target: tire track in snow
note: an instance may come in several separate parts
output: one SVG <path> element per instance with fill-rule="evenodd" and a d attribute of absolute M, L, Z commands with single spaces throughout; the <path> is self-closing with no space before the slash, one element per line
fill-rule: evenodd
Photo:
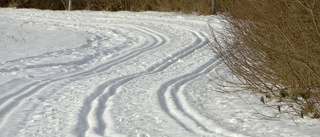
<path fill-rule="evenodd" d="M 204 130 L 210 134 L 204 134 L 209 135 L 211 134 L 209 133 L 216 133 L 223 136 L 238 137 L 245 137 L 249 136 L 245 133 L 235 133 L 230 130 L 227 128 L 223 128 L 222 125 L 217 124 L 213 122 L 213 119 L 209 119 L 202 115 L 189 105 L 187 98 L 183 92 L 184 86 L 201 75 L 203 75 L 209 72 L 207 71 L 209 70 L 205 70 L 199 75 L 191 75 L 182 80 L 181 80 L 170 86 L 171 89 L 170 92 L 167 92 L 167 97 L 170 101 L 170 105 L 172 105 L 172 109 L 174 109 L 179 117 L 186 117 L 193 121 L 196 125 Z M 220 62 L 215 62 L 218 66 L 222 61 L 221 59 Z M 214 127 L 215 128 L 210 128 L 210 127 Z"/>
<path fill-rule="evenodd" d="M 102 39 L 102 37 L 107 37 L 104 35 L 96 35 L 97 32 L 102 33 L 104 29 L 108 29 L 108 27 L 112 27 L 119 26 L 123 28 L 127 28 L 131 30 L 137 30 L 137 27 L 133 25 L 129 24 L 119 25 L 119 23 L 113 23 L 108 25 L 104 26 L 97 27 L 96 25 L 102 25 L 100 24 L 106 25 L 102 23 L 93 23 L 91 22 L 85 25 L 81 24 L 83 23 L 76 24 L 68 22 L 63 19 L 56 18 L 54 19 L 47 19 L 47 21 L 51 21 L 50 25 L 54 24 L 59 24 L 60 26 L 67 27 L 75 29 L 84 29 L 82 27 L 88 27 L 86 32 L 91 32 L 89 33 L 95 34 L 95 37 L 87 40 L 85 44 L 83 46 L 69 49 L 60 50 L 52 52 L 48 52 L 41 55 L 34 56 L 30 56 L 26 57 L 3 62 L 3 64 L 12 64 L 23 61 L 30 60 L 34 60 L 44 58 L 48 58 L 46 57 L 51 56 L 54 54 L 57 56 L 62 56 L 70 53 L 74 51 L 78 52 L 83 50 L 84 49 L 90 48 L 96 50 L 102 50 L 100 49 L 95 49 L 95 47 L 91 47 L 93 43 Z M 86 63 L 94 59 L 95 58 L 97 58 L 95 53 L 95 55 L 88 56 L 87 58 L 81 60 L 68 62 L 66 63 L 53 63 L 47 64 L 31 65 L 27 65 L 23 68 L 19 67 L 7 68 L 1 68 L 0 66 L 0 72 L 7 73 L 18 71 L 22 69 L 25 70 L 30 69 L 41 68 L 58 66 L 77 65 L 81 65 Z M 39 16 L 36 16 L 32 14 L 32 18 L 31 19 L 33 22 L 37 21 L 42 23 L 43 17 Z M 26 19 L 30 21 L 30 18 L 20 15 L 15 15 L 20 19 Z M 150 30 L 145 30 L 141 29 L 137 31 L 145 32 L 148 31 L 152 32 L 154 30 L 148 29 Z M 148 32 L 144 34 L 148 34 L 150 32 Z M 147 45 L 145 44 L 139 44 L 142 45 Z M 63 25 L 60 24 L 62 23 Z M 79 28 L 80 25 L 81 27 Z M 132 26 L 130 27 L 127 26 Z M 122 34 L 125 35 L 127 34 Z"/>
<path fill-rule="evenodd" d="M 96 92 L 103 92 L 107 91 L 112 93 L 110 94 L 111 93 L 102 94 L 105 95 L 98 98 L 99 99 L 98 104 L 101 104 L 108 101 L 108 100 L 112 95 L 116 93 L 117 88 L 120 87 L 127 82 L 134 79 L 138 77 L 138 75 L 131 75 L 127 76 L 115 79 L 114 81 L 110 81 L 111 83 L 106 83 L 102 85 L 100 85 L 97 89 L 98 91 Z M 93 73 L 89 73 L 91 72 L 86 73 L 84 72 L 73 74 L 68 74 L 68 76 L 62 77 L 59 80 L 55 81 L 51 81 L 47 84 L 54 84 L 64 80 L 71 80 L 71 77 L 75 76 L 77 78 L 72 79 L 72 80 L 76 79 L 81 76 L 88 76 L 95 73 L 98 73 L 108 70 L 109 68 L 102 65 L 99 66 L 101 67 L 97 66 L 92 69 L 95 72 Z M 148 69 L 147 71 L 150 72 L 155 71 L 153 72 L 158 72 L 163 70 L 170 66 L 172 64 L 167 63 L 163 64 L 162 63 L 158 63 L 159 66 L 152 66 L 154 67 Z M 93 109 L 99 111 L 97 118 L 103 119 L 102 118 L 102 116 L 100 112 L 103 112 L 101 108 L 104 108 L 104 105 L 98 105 L 98 109 Z M 103 122 L 105 123 L 100 123 L 99 127 L 105 127 L 107 126 L 107 122 Z M 33 88 L 34 85 L 31 85 L 31 87 L 27 87 L 24 89 L 31 88 L 29 89 Z M 116 65 L 120 63 L 116 63 L 117 59 L 114 59 L 115 63 L 114 64 Z M 130 59 L 129 57 L 127 60 L 125 59 L 121 61 L 125 61 L 124 62 Z M 140 54 L 136 54 L 132 56 L 131 57 L 131 58 L 137 55 L 139 55 Z M 173 62 L 177 61 L 177 59 L 171 59 L 174 60 Z M 105 131 L 97 131 L 102 133 Z M 53 79 L 49 79 L 47 80 L 51 80 Z"/>
<path fill-rule="evenodd" d="M 105 67 L 104 65 L 93 70 L 95 74 L 96 73 L 99 73 L 105 71 L 113 66 L 118 64 L 123 63 L 143 53 L 149 50 L 151 50 L 167 44 L 169 42 L 169 38 L 166 37 L 166 36 L 159 33 L 150 29 L 144 28 L 144 30 L 140 29 L 139 30 L 148 34 L 153 37 L 154 41 L 153 43 L 149 44 L 150 46 L 142 49 L 144 50 L 139 50 L 132 52 L 131 53 L 131 54 L 123 56 L 120 58 L 112 60 L 113 63 L 108 67 Z M 81 108 L 81 110 L 79 118 L 79 124 L 78 122 L 76 129 L 75 127 L 76 134 L 77 132 L 79 136 L 84 136 L 89 127 L 87 118 L 92 108 L 90 104 L 92 104 L 97 97 L 102 94 L 103 90 L 100 90 L 101 86 L 99 86 L 99 88 L 93 93 L 87 97 L 83 106 L 83 108 Z M 112 83 L 113 83 L 120 79 L 118 78 L 116 79 L 109 81 Z M 104 83 L 102 86 L 105 85 Z"/>
<path fill-rule="evenodd" d="M 67 76 L 71 74 L 66 74 L 66 76 L 64 76 L 56 78 L 48 78 L 40 80 L 37 81 L 23 87 L 20 90 L 16 91 L 11 91 L 9 90 L 5 92 L 11 92 L 10 94 L 3 96 L 0 99 L 0 114 L 1 112 L 1 107 L 2 103 L 7 101 L 8 100 L 12 100 L 10 99 L 21 94 L 24 94 L 24 91 L 31 89 L 31 87 L 42 84 L 44 80 L 45 81 L 49 81 L 53 82 L 61 80 L 67 78 L 67 77 L 76 76 L 76 75 Z M 5 62 L 5 64 L 8 63 L 12 63 L 19 62 L 22 60 L 36 60 L 39 58 L 45 58 L 48 56 L 52 56 L 57 54 L 61 56 L 65 54 L 68 54 L 73 51 L 81 51 L 85 49 L 90 47 L 90 45 L 95 41 L 91 40 L 87 40 L 86 44 L 85 44 L 82 46 L 76 48 L 63 50 L 56 51 L 52 52 L 48 52 L 41 55 L 36 56 L 32 56 L 24 58 L 13 60 Z M 24 67 L 27 69 L 33 69 L 38 68 L 51 66 L 76 64 L 77 65 L 82 64 L 81 61 L 75 61 L 73 62 L 65 63 L 61 63 L 42 65 L 36 65 L 28 66 Z M 17 70 L 7 69 L 0 69 L 0 73 L 1 72 L 5 73 L 15 71 Z M 1 113 L 0 115 L 1 117 Z"/>
<path fill-rule="evenodd" d="M 37 68 L 50 67 L 62 65 L 62 66 L 69 65 L 79 65 L 83 64 L 88 61 L 93 59 L 94 57 L 89 58 L 91 59 L 84 59 L 79 61 L 75 61 L 66 63 L 58 63 L 52 64 L 54 63 L 49 64 L 33 65 L 26 66 L 24 69 L 32 69 Z M 59 51 L 46 53 L 45 55 L 37 56 L 33 56 L 25 58 L 18 59 L 10 61 L 6 61 L 5 64 L 8 63 L 18 62 L 22 60 L 32 59 L 37 57 L 40 58 L 57 52 L 61 54 L 62 53 L 70 52 L 69 48 L 68 50 L 61 50 Z M 59 23 L 64 23 L 64 25 L 68 24 L 68 22 L 63 19 L 62 19 L 56 18 L 58 19 L 47 19 L 47 21 Z M 125 21 L 126 20 L 131 18 L 123 17 L 118 18 L 112 17 L 108 17 L 109 21 L 111 19 L 117 22 Z M 37 20 L 38 21 L 42 21 L 42 17 L 40 16 L 35 16 L 33 13 L 32 15 L 32 19 L 33 21 Z M 143 20 L 143 22 L 146 22 L 156 24 L 160 22 L 151 21 L 148 19 L 143 18 L 139 18 L 139 20 Z M 7 72 L 17 71 L 17 68 L 5 69 L 1 69 L 0 67 L 0 71 Z M 177 28 L 183 29 L 187 29 L 183 27 L 178 25 L 167 22 L 162 23 L 164 24 L 168 24 L 172 25 Z M 174 18 L 170 19 L 161 18 L 160 16 L 160 18 L 156 18 L 157 21 L 165 20 L 170 21 L 179 21 L 175 19 Z M 86 45 L 76 48 L 76 50 L 87 48 L 91 45 L 90 44 L 86 44 Z M 121 27 L 125 27 L 129 25 L 130 24 L 126 24 L 122 25 L 116 24 Z M 16 15 L 16 17 L 21 18 L 27 18 L 24 16 L 20 15 Z M 99 21 L 104 21 L 107 19 L 105 18 L 101 18 L 101 16 Z M 188 20 L 184 20 L 182 21 L 187 22 L 191 23 L 192 22 Z M 87 41 L 87 43 L 91 43 L 97 40 L 90 41 Z M 92 24 L 102 24 L 101 22 L 99 23 L 89 23 Z M 147 25 L 144 26 L 153 27 L 149 25 Z M 200 21 L 196 23 L 203 22 L 204 21 Z M 112 24 L 115 26 L 116 26 L 113 22 Z M 100 28 L 96 28 L 94 29 L 98 29 Z M 92 27 L 94 26 L 89 26 Z"/>
<path fill-rule="evenodd" d="M 102 84 L 97 87 L 96 92 L 100 92 L 103 93 L 98 96 L 91 102 L 90 107 L 91 108 L 87 113 L 87 119 L 86 123 L 88 124 L 88 127 L 84 134 L 86 135 L 84 136 L 89 136 L 93 134 L 96 134 L 101 136 L 105 136 L 107 125 L 108 125 L 103 115 L 105 111 L 106 107 L 107 106 L 105 106 L 109 99 L 110 98 L 115 94 L 118 88 L 129 81 L 130 81 L 142 75 L 144 75 L 139 73 L 133 75 L 120 77 L 106 82 Z"/>
<path fill-rule="evenodd" d="M 192 132 L 193 133 L 197 133 L 197 130 L 194 129 L 194 125 L 187 125 L 189 124 L 183 121 L 184 120 L 185 120 L 189 122 L 190 120 L 177 116 L 173 111 L 176 109 L 168 104 L 170 104 L 168 95 L 170 87 L 176 83 L 180 81 L 185 79 L 194 78 L 204 74 L 208 72 L 217 66 L 220 62 L 218 59 L 216 60 L 211 60 L 207 62 L 201 66 L 197 69 L 189 73 L 175 78 L 168 81 L 160 86 L 160 87 L 157 94 L 158 94 L 158 99 L 161 109 L 168 115 L 173 119 L 180 125 L 188 131 Z M 196 125 L 202 126 L 201 127 L 203 131 L 211 133 L 213 132 L 207 129 L 207 128 L 196 122 L 195 126 Z"/>
<path fill-rule="evenodd" d="M 52 67 L 59 66 L 66 66 L 77 65 L 77 66 L 85 64 L 89 62 L 95 58 L 98 58 L 91 55 L 88 55 L 83 58 L 79 60 L 62 63 L 39 64 L 35 65 L 34 64 L 30 65 L 24 64 L 26 65 L 19 65 L 22 61 L 22 63 L 27 63 L 31 61 L 39 61 L 42 59 L 52 58 L 59 57 L 66 55 L 72 55 L 72 53 L 77 53 L 75 54 L 81 53 L 85 53 L 89 50 L 93 50 L 97 51 L 94 46 L 92 46 L 94 43 L 98 41 L 98 45 L 101 41 L 101 37 L 103 37 L 102 35 L 100 36 L 96 34 L 94 36 L 86 40 L 86 42 L 79 47 L 67 49 L 64 49 L 56 51 L 43 53 L 44 54 L 34 56 L 30 56 L 23 58 L 16 59 L 8 61 L 6 61 L 2 64 L 6 65 L 3 67 L 0 67 L 0 73 L 9 73 L 18 71 L 22 70 L 35 69 Z M 10 65 L 10 68 L 6 68 L 4 67 Z M 18 65 L 19 66 L 15 66 L 17 63 Z"/>
<path fill-rule="evenodd" d="M 102 49 L 104 48 L 101 49 L 102 46 L 101 42 L 105 39 L 103 38 L 108 38 L 106 34 L 104 34 L 101 32 L 91 32 L 89 33 L 94 33 L 94 36 L 86 40 L 85 44 L 79 47 L 69 49 L 65 49 L 51 52 L 44 53 L 40 55 L 32 56 L 27 57 L 3 62 L 4 66 L 4 67 L 0 66 L 0 73 L 9 73 L 18 71 L 22 70 L 37 69 L 62 66 L 66 67 L 67 66 L 76 66 L 78 67 L 82 65 L 87 65 L 92 61 L 106 55 L 111 54 L 110 50 L 117 48 L 117 52 L 121 52 L 121 50 L 128 48 L 126 47 L 113 47 Z M 36 60 L 41 61 L 41 59 L 46 59 L 50 58 L 63 57 L 66 55 L 70 56 L 74 54 L 78 56 L 80 54 L 84 56 L 81 59 L 73 61 L 65 62 L 53 63 L 49 63 L 33 64 L 29 65 L 25 64 L 26 65 L 20 65 L 21 62 L 28 62 Z M 108 29 L 113 32 L 114 31 L 113 29 L 105 28 L 99 28 L 95 26 L 86 25 L 88 26 L 85 27 L 93 28 L 96 30 L 101 30 Z M 117 32 L 116 34 L 124 36 L 128 35 L 126 34 Z M 133 30 L 135 28 L 131 27 L 123 27 L 121 28 L 125 28 Z M 144 45 L 149 45 L 145 43 L 140 43 L 139 46 Z M 9 65 L 11 66 L 9 67 L 5 68 Z M 88 54 L 86 53 L 92 53 L 90 54 L 86 55 Z M 16 66 L 14 65 L 19 64 Z"/>
<path fill-rule="evenodd" d="M 140 27 L 140 29 L 134 28 L 130 28 L 131 30 L 135 30 L 141 32 L 150 36 L 153 42 L 149 43 L 142 43 L 142 45 L 147 45 L 142 47 L 127 54 L 121 55 L 112 59 L 106 63 L 96 66 L 93 68 L 79 73 L 71 74 L 66 75 L 61 77 L 50 79 L 46 79 L 41 82 L 35 82 L 24 87 L 10 95 L 6 96 L 1 100 L 3 104 L 0 104 L 0 127 L 6 124 L 3 123 L 6 121 L 5 117 L 10 114 L 27 98 L 39 92 L 49 86 L 56 83 L 60 82 L 64 80 L 75 80 L 80 77 L 83 77 L 102 72 L 107 70 L 112 67 L 121 63 L 123 63 L 149 50 L 155 49 L 156 48 L 162 45 L 164 45 L 168 42 L 168 38 L 162 35 L 160 35 L 156 32 L 152 30 L 146 28 Z M 1 127 L 0 130 L 1 132 Z"/>
<path fill-rule="evenodd" d="M 16 91 L 11 91 L 11 93 L 7 95 L 1 97 L 0 100 L 0 117 L 4 118 L 10 111 L 14 109 L 15 106 L 19 105 L 22 100 L 23 99 L 31 96 L 40 90 L 43 89 L 47 86 L 54 83 L 59 81 L 77 75 L 72 75 L 70 76 L 64 76 L 56 78 L 51 79 L 49 78 L 33 82 L 32 83 L 27 85 Z M 28 57 L 27 58 L 19 59 L 8 61 L 5 63 L 11 63 L 18 62 L 21 60 L 34 60 L 38 58 L 44 58 L 51 55 L 55 54 L 59 54 L 63 55 L 64 54 L 69 53 L 74 50 L 79 51 L 90 47 L 90 45 L 95 41 L 89 40 L 87 40 L 87 44 L 84 44 L 83 46 L 71 49 L 57 51 L 45 53 L 41 55 Z M 8 70 L 0 69 L 0 72 L 10 72 L 10 70 Z M 2 120 L 0 118 L 0 126 Z M 9 91 L 5 91 L 7 92 L 9 93 Z"/>
<path fill-rule="evenodd" d="M 172 57 L 166 59 L 160 63 L 150 67 L 145 71 L 140 73 L 121 77 L 105 82 L 97 87 L 96 91 L 92 94 L 96 97 L 89 98 L 90 106 L 85 111 L 84 109 L 87 119 L 79 120 L 85 123 L 86 130 L 79 130 L 79 127 L 76 128 L 76 132 L 78 133 L 80 132 L 79 136 L 89 136 L 93 134 L 96 134 L 101 136 L 110 135 L 109 128 L 107 123 L 110 123 L 111 119 L 106 120 L 103 116 L 106 109 L 106 104 L 111 97 L 116 93 L 117 89 L 126 83 L 138 77 L 146 75 L 160 72 L 164 70 L 181 59 L 191 54 L 195 51 L 199 49 L 204 47 L 209 41 L 203 34 L 196 32 L 191 32 L 196 39 L 190 46 L 173 54 Z M 77 125 L 83 125 L 82 123 Z"/>
<path fill-rule="evenodd" d="M 158 100 L 161 107 L 163 111 L 173 119 L 180 125 L 188 131 L 201 135 L 207 136 L 218 135 L 235 137 L 236 136 L 245 137 L 246 135 L 235 133 L 218 125 L 214 123 L 209 119 L 206 118 L 197 112 L 193 110 L 193 108 L 189 106 L 187 100 L 184 96 L 182 92 L 182 88 L 184 85 L 200 76 L 204 75 L 208 73 L 222 63 L 222 59 L 214 59 L 216 60 L 211 60 L 205 63 L 197 69 L 189 73 L 172 79 L 168 81 L 161 86 L 158 91 Z M 212 130 L 211 127 L 216 127 Z"/>

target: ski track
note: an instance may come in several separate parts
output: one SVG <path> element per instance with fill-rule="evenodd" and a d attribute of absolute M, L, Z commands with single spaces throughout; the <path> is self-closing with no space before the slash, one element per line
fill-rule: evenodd
<path fill-rule="evenodd" d="M 150 67 L 146 71 L 136 74 L 128 76 L 125 76 L 121 78 L 117 78 L 106 82 L 100 85 L 95 92 L 91 95 L 96 97 L 90 97 L 90 99 L 86 101 L 86 104 L 91 104 L 88 109 L 83 109 L 84 112 L 80 113 L 85 115 L 80 117 L 90 117 L 86 119 L 80 120 L 79 121 L 85 124 L 79 123 L 78 125 L 84 126 L 86 130 L 84 130 L 79 127 L 76 130 L 77 133 L 80 133 L 80 136 L 84 136 L 84 132 L 90 130 L 90 132 L 94 132 L 99 135 L 104 136 L 108 130 L 106 126 L 108 121 L 104 120 L 103 119 L 104 110 L 106 109 L 105 104 L 111 96 L 115 94 L 117 89 L 126 83 L 138 77 L 145 75 L 156 73 L 162 71 L 179 60 L 191 54 L 198 49 L 202 48 L 208 43 L 208 39 L 207 39 L 201 34 L 194 32 L 193 31 L 193 35 L 197 38 L 191 45 L 184 49 L 174 54 L 173 54 L 171 58 L 166 59 L 160 63 Z M 90 123 L 96 123 L 90 126 L 89 124 L 90 119 L 95 119 L 96 121 Z M 93 111 L 92 108 L 96 108 Z M 95 118 L 89 118 L 91 117 L 97 117 Z M 88 105 L 83 105 L 86 106 Z"/>
<path fill-rule="evenodd" d="M 197 132 L 197 134 L 201 134 L 207 136 L 217 135 L 228 136 L 239 136 L 244 137 L 247 136 L 240 133 L 235 134 L 231 131 L 227 129 L 221 128 L 221 125 L 218 125 L 211 122 L 211 120 L 204 117 L 200 114 L 194 111 L 192 107 L 190 107 L 186 98 L 182 92 L 182 88 L 184 85 L 200 76 L 204 75 L 208 73 L 222 63 L 222 59 L 215 59 L 217 60 L 212 60 L 199 67 L 198 69 L 185 75 L 175 78 L 162 85 L 158 92 L 158 99 L 160 104 L 162 108 L 166 113 L 172 117 L 180 124 L 188 130 L 192 129 L 192 132 Z M 210 128 L 214 127 L 214 129 Z"/>
<path fill-rule="evenodd" d="M 91 74 L 95 74 L 100 72 L 105 71 L 113 66 L 117 65 L 117 64 L 125 62 L 125 61 L 146 51 L 149 50 L 156 48 L 160 45 L 164 44 L 166 42 L 161 41 L 161 42 L 158 41 L 161 40 L 165 40 L 165 38 L 160 37 L 160 38 L 156 36 L 151 33 L 148 33 L 155 39 L 155 43 L 149 43 L 147 47 L 139 49 L 130 53 L 117 58 L 107 63 L 98 66 L 94 68 L 81 73 L 74 74 L 69 76 L 60 77 L 55 79 L 50 79 L 42 80 L 45 82 L 35 82 L 22 88 L 22 89 L 2 98 L 0 104 L 0 117 L 4 117 L 9 114 L 15 108 L 20 105 L 21 102 L 26 98 L 31 96 L 45 88 L 51 84 L 52 84 L 56 83 L 60 81 L 74 79 L 74 77 L 80 77 L 87 76 Z M 146 33 L 149 31 L 143 31 Z M 159 44 L 154 44 L 156 43 L 160 43 Z M 1 123 L 2 125 L 2 121 L 0 121 Z"/>
<path fill-rule="evenodd" d="M 181 83 L 189 81 L 199 76 L 207 73 L 215 67 L 221 62 L 218 59 L 213 61 L 212 60 L 199 67 L 199 68 L 192 72 L 185 75 L 174 78 L 168 81 L 162 85 L 158 91 L 158 100 L 161 107 L 163 111 L 169 115 L 172 118 L 180 125 L 187 130 L 193 133 L 197 132 L 195 128 L 191 126 L 188 126 L 186 122 L 184 122 L 189 120 L 184 119 L 183 116 L 176 115 L 173 111 L 181 110 L 184 114 L 185 113 L 179 106 L 178 99 L 173 96 L 169 96 L 165 94 L 170 94 L 169 91 L 170 93 L 169 87 L 173 87 L 172 89 L 178 88 L 179 86 L 184 85 Z M 192 125 L 195 126 L 200 126 L 203 131 L 211 133 L 213 132 L 192 117 L 188 116 L 190 120 L 194 121 L 196 125 Z M 177 108 L 170 105 L 169 100 L 173 101 L 177 106 Z M 171 91 L 171 93 L 175 93 L 173 92 Z"/>
<path fill-rule="evenodd" d="M 30 98 L 42 94 L 52 94 L 59 92 L 59 89 L 50 93 L 46 93 L 46 90 L 54 86 L 63 87 L 71 83 L 91 76 L 95 76 L 106 72 L 110 69 L 119 65 L 124 64 L 135 58 L 153 50 L 162 48 L 170 44 L 172 40 L 161 29 L 161 27 L 155 27 L 155 25 L 170 25 L 178 30 L 182 30 L 192 35 L 193 41 L 188 45 L 178 50 L 169 57 L 165 57 L 161 60 L 155 61 L 154 64 L 139 72 L 118 77 L 105 81 L 98 85 L 95 89 L 84 101 L 79 113 L 78 122 L 74 129 L 75 134 L 82 137 L 95 135 L 102 136 L 111 136 L 113 131 L 112 119 L 110 119 L 110 108 L 111 98 L 117 93 L 118 89 L 122 87 L 128 82 L 140 77 L 161 72 L 178 62 L 179 60 L 192 55 L 196 51 L 204 47 L 209 43 L 209 39 L 204 32 L 194 30 L 192 27 L 175 25 L 170 23 L 176 21 L 173 19 L 156 19 L 152 22 L 150 19 L 140 18 L 141 22 L 145 22 L 145 26 L 140 26 L 136 21 L 131 24 L 120 23 L 126 18 L 121 18 L 109 17 L 110 24 L 103 26 L 97 26 L 107 19 L 97 17 L 98 23 L 88 23 L 88 25 L 83 25 L 86 23 L 73 24 L 58 18 L 52 19 L 47 19 L 45 23 L 49 22 L 54 23 L 59 23 L 66 27 L 74 29 L 82 28 L 86 28 L 88 32 L 94 35 L 94 36 L 86 40 L 85 44 L 79 47 L 49 52 L 39 55 L 26 57 L 3 62 L 8 67 L 0 67 L 0 73 L 4 74 L 28 70 L 40 69 L 58 67 L 68 67 L 91 66 L 86 69 L 76 69 L 73 71 L 58 74 L 58 76 L 50 75 L 38 77 L 32 82 L 23 86 L 19 89 L 9 89 L 1 93 L 0 102 L 0 130 L 7 125 L 13 114 L 22 107 L 24 102 Z M 192 110 L 187 101 L 180 93 L 183 86 L 194 79 L 208 73 L 220 64 L 222 60 L 216 59 L 207 61 L 191 72 L 187 72 L 181 76 L 175 77 L 161 84 L 159 89 L 156 91 L 159 105 L 163 112 L 175 121 L 179 125 L 186 130 L 194 134 L 203 135 L 215 135 L 232 136 L 237 135 L 231 133 L 222 127 L 219 129 L 228 132 L 222 133 L 210 128 L 215 123 L 203 122 L 203 120 L 210 121 L 199 114 L 191 113 L 188 109 Z M 101 51 L 101 46 L 107 35 L 100 31 L 112 27 L 114 32 L 119 28 L 140 34 L 144 36 L 145 40 L 132 46 L 132 48 L 125 47 L 118 49 L 113 56 L 104 61 L 98 59 L 111 53 L 109 50 Z M 58 63 L 28 64 L 20 65 L 22 60 L 25 62 L 35 61 L 58 56 L 66 56 L 80 53 L 85 55 L 82 59 L 68 62 Z M 36 22 L 41 22 L 41 14 L 36 14 L 29 18 L 24 15 L 15 15 L 22 20 L 32 20 Z M 121 35 L 128 40 L 130 38 L 125 34 L 115 33 Z M 96 51 L 91 55 L 84 54 L 91 51 Z M 183 20 L 187 23 L 195 23 L 188 20 Z M 1 86 L 6 85 L 11 81 L 1 84 Z M 168 22 L 160 22 L 164 20 Z"/>
<path fill-rule="evenodd" d="M 83 119 L 78 121 L 83 122 L 83 123 L 76 124 L 79 126 L 76 129 L 77 133 L 81 133 L 80 134 L 82 137 L 84 135 L 83 131 L 85 131 L 89 128 L 88 125 L 86 118 L 88 116 L 89 112 L 91 109 L 91 105 L 89 105 L 89 108 L 87 108 L 87 104 L 92 104 L 97 97 L 102 94 L 103 90 L 99 90 L 101 89 L 101 86 L 99 86 L 97 91 L 90 95 L 85 102 L 84 107 L 83 109 L 82 107 L 82 112 L 79 114 L 81 114 L 80 119 Z M 159 35 L 154 37 L 156 39 L 155 43 L 152 43 L 153 46 L 152 46 L 147 49 L 142 50 L 144 51 L 140 51 L 132 52 L 132 54 L 128 55 L 123 58 L 115 60 L 115 63 L 121 63 L 126 61 L 133 57 L 143 53 L 144 52 L 158 47 L 167 43 L 167 39 L 169 39 Z M 106 71 L 106 68 L 101 68 L 103 69 L 99 69 L 95 72 L 99 73 L 98 72 Z M 111 80 L 110 83 L 114 83 L 118 81 L 116 80 L 119 79 L 121 80 L 121 78 L 118 78 L 115 80 Z M 110 67 L 115 65 L 116 64 L 112 64 Z M 102 84 L 103 88 L 104 86 L 106 84 Z M 157 36 L 157 40 L 156 38 Z M 107 83 L 109 83 L 108 81 Z"/>

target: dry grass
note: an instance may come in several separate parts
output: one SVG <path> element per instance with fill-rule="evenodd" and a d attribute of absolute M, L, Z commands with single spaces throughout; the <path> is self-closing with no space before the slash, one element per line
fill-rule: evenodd
<path fill-rule="evenodd" d="M 286 107 L 287 112 L 291 114 L 296 114 L 302 117 L 306 115 L 316 118 L 320 118 L 320 23 L 320 0 L 225 0 L 221 7 L 220 11 L 227 11 L 226 19 L 232 27 L 228 29 L 229 33 L 233 35 L 233 40 L 231 44 L 227 39 L 225 42 L 227 46 L 221 45 L 212 49 L 225 59 L 226 65 L 241 79 L 245 81 L 240 85 L 249 90 L 265 94 L 261 99 L 264 103 L 268 100 L 275 99 L 279 102 L 277 108 L 282 112 Z"/>
<path fill-rule="evenodd" d="M 73 9 L 78 10 L 97 10 L 118 11 L 122 10 L 131 11 L 179 11 L 188 13 L 197 12 L 201 14 L 211 14 L 211 0 L 73 0 Z M 8 6 L 22 8 L 36 8 L 40 9 L 63 10 L 67 9 L 68 0 L 5 0 L 0 2 L 0 7 L 6 7 Z"/>

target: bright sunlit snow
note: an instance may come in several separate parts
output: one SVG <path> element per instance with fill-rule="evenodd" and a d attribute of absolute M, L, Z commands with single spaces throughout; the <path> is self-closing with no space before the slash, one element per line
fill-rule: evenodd
<path fill-rule="evenodd" d="M 4 8 L 0 10 L 0 137 L 77 137 L 121 136 L 156 137 L 162 136 L 175 137 L 209 136 L 216 137 L 286 137 L 290 136 L 301 137 L 316 137 L 320 135 L 320 120 L 308 119 L 297 119 L 296 123 L 286 116 L 268 117 L 260 114 L 272 115 L 273 111 L 260 103 L 258 97 L 247 92 L 229 93 L 216 92 L 217 86 L 211 73 L 219 72 L 228 76 L 230 75 L 220 59 L 213 54 L 208 46 L 211 40 L 209 24 L 216 30 L 223 33 L 223 22 L 218 16 L 209 16 L 187 15 L 179 13 L 138 12 L 48 11 Z"/>

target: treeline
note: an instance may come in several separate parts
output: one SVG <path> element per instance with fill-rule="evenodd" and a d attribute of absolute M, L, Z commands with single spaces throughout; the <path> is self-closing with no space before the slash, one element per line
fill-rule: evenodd
<path fill-rule="evenodd" d="M 211 5 L 212 0 L 72 0 L 72 6 L 74 10 L 96 10 L 119 11 L 124 10 L 129 11 L 179 11 L 188 13 L 197 12 L 201 14 L 211 14 Z M 68 6 L 68 0 L 0 0 L 0 7 L 6 7 L 29 8 L 46 9 L 55 10 L 66 10 Z"/>

